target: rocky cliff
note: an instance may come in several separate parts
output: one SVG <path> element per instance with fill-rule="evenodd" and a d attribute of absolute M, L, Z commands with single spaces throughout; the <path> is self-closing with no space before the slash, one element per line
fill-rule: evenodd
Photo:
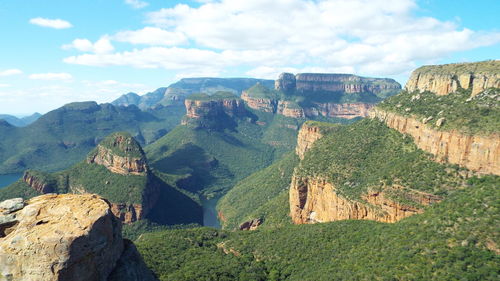
<path fill-rule="evenodd" d="M 313 118 L 318 116 L 351 119 L 357 117 L 367 117 L 369 109 L 378 101 L 396 93 L 402 88 L 398 83 L 392 79 L 376 78 L 367 78 L 349 74 L 313 74 L 307 73 L 294 75 L 290 73 L 282 73 L 275 82 L 275 89 L 271 90 L 260 84 L 256 85 L 242 93 L 241 97 L 250 108 L 261 111 L 278 114 L 294 118 Z"/>
<path fill-rule="evenodd" d="M 500 88 L 500 60 L 487 61 L 472 63 L 466 63 L 439 65 L 424 66 L 417 69 L 413 72 L 405 87 L 409 91 L 429 91 L 439 95 L 446 95 L 455 92 L 458 88 L 468 89 L 472 89 L 472 97 L 488 88 Z"/>
<path fill-rule="evenodd" d="M 225 114 L 232 116 L 241 116 L 245 114 L 244 104 L 241 100 L 233 99 L 211 100 L 207 101 L 186 99 L 185 102 L 186 112 L 186 117 L 194 119 L 206 118 L 215 117 Z"/>
<path fill-rule="evenodd" d="M 299 131 L 297 139 L 297 143 L 295 151 L 301 160 L 304 158 L 304 154 L 310 149 L 312 148 L 313 144 L 323 136 L 325 132 L 335 129 L 338 125 L 309 121 L 304 123 Z"/>
<path fill-rule="evenodd" d="M 275 89 L 287 92 L 293 91 L 304 92 L 334 92 L 355 93 L 369 92 L 377 95 L 390 92 L 396 93 L 401 89 L 401 85 L 392 79 L 384 78 L 370 78 L 362 77 L 350 74 L 330 74 L 308 73 L 302 73 L 295 75 L 288 73 L 282 73 L 275 82 Z"/>
<path fill-rule="evenodd" d="M 20 199 L 9 200 L 0 203 L 0 280 L 44 280 L 99 281 L 107 279 L 113 271 L 121 271 L 117 266 L 117 262 L 122 256 L 124 248 L 124 242 L 121 235 L 121 223 L 111 214 L 109 202 L 96 195 L 78 195 L 68 194 L 60 195 L 51 194 L 35 197 L 25 203 Z M 134 269 L 146 273 L 143 279 L 136 279 L 132 277 L 123 275 L 121 280 L 157 280 L 150 271 L 145 267 Z M 136 267 L 141 263 L 134 263 Z"/>
<path fill-rule="evenodd" d="M 47 180 L 47 176 L 43 173 L 27 170 L 24 174 L 22 180 L 32 188 L 37 191 L 43 194 L 55 192 L 56 190 L 55 185 L 54 183 Z"/>
<path fill-rule="evenodd" d="M 363 195 L 361 200 L 353 200 L 339 194 L 335 186 L 324 179 L 318 178 L 305 178 L 294 176 L 290 187 L 290 213 L 292 220 L 295 224 L 316 223 L 350 219 L 365 220 L 371 220 L 392 223 L 409 216 L 419 213 L 423 211 L 418 205 L 425 206 L 440 201 L 439 197 L 430 194 L 415 192 L 412 193 L 412 200 L 415 204 L 410 205 L 398 203 L 393 200 L 383 191 L 369 192 Z"/>
<path fill-rule="evenodd" d="M 98 145 L 96 149 L 87 157 L 87 163 L 93 163 L 104 166 L 109 170 L 114 173 L 126 175 L 128 174 L 137 175 L 146 175 L 149 170 L 144 153 L 138 142 L 127 133 L 115 133 L 108 137 Z"/>
<path fill-rule="evenodd" d="M 401 116 L 396 113 L 388 112 L 375 108 L 370 113 L 370 117 L 383 121 L 389 127 L 397 130 L 402 133 L 412 136 L 416 145 L 423 150 L 433 154 L 437 162 L 448 162 L 453 164 L 457 164 L 468 169 L 479 173 L 500 175 L 500 135 L 494 134 L 488 136 L 474 135 L 466 135 L 456 131 L 439 131 L 426 124 L 425 120 L 417 120 L 413 118 Z M 434 121 L 439 123 L 439 120 Z"/>

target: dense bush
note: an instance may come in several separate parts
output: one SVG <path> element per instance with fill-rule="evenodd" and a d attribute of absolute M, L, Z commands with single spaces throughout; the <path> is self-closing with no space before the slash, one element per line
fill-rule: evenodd
<path fill-rule="evenodd" d="M 405 91 L 384 101 L 377 106 L 384 110 L 394 112 L 404 116 L 414 117 L 420 121 L 433 117 L 426 123 L 438 130 L 457 130 L 463 133 L 473 135 L 477 134 L 486 135 L 497 133 L 500 126 L 500 89 L 496 88 L 490 88 L 471 98 L 471 90 L 460 89 L 453 93 L 442 96 L 429 92 L 420 93 L 416 92 L 413 93 Z M 444 118 L 444 123 L 438 127 L 437 122 L 440 118 Z"/>

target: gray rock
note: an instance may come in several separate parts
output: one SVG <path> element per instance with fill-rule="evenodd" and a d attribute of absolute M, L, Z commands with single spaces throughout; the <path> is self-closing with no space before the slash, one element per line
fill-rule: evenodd
<path fill-rule="evenodd" d="M 6 200 L 0 203 L 0 212 L 1 210 L 3 214 L 8 214 L 16 211 L 21 209 L 25 206 L 24 201 L 22 198 L 16 198 L 12 199 Z"/>
<path fill-rule="evenodd" d="M 9 225 L 13 223 L 17 222 L 17 220 L 15 214 L 10 214 L 6 215 L 0 216 L 0 227 L 7 225 Z"/>

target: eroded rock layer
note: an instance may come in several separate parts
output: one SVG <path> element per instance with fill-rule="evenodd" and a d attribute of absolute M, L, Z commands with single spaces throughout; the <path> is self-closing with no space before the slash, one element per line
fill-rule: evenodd
<path fill-rule="evenodd" d="M 394 113 L 388 112 L 375 108 L 370 113 L 370 117 L 385 122 L 388 127 L 395 129 L 402 133 L 407 134 L 412 136 L 416 145 L 421 149 L 434 155 L 437 162 L 448 162 L 453 164 L 457 164 L 468 169 L 479 173 L 500 175 L 500 135 L 494 134 L 489 136 L 473 135 L 465 135 L 456 131 L 439 131 L 413 118 L 405 117 Z"/>
<path fill-rule="evenodd" d="M 413 72 L 405 87 L 409 91 L 429 91 L 439 95 L 446 95 L 454 92 L 459 88 L 468 89 L 472 89 L 472 97 L 488 88 L 500 88 L 500 60 L 482 62 L 440 65 L 424 66 L 417 69 Z"/>
<path fill-rule="evenodd" d="M 121 225 L 111 213 L 109 204 L 103 199 L 96 195 L 74 195 L 70 194 L 56 195 L 50 194 L 33 198 L 21 209 L 9 214 L 15 217 L 16 224 L 6 236 L 0 237 L 0 279 L 5 280 L 83 280 L 105 280 L 113 269 L 123 250 L 123 241 L 121 235 Z"/>
<path fill-rule="evenodd" d="M 323 179 L 313 178 L 305 178 L 294 176 L 291 183 L 289 200 L 290 206 L 290 213 L 293 223 L 297 224 L 316 223 L 350 219 L 365 220 L 372 220 L 391 223 L 395 222 L 409 216 L 422 212 L 421 208 L 415 206 L 421 205 L 423 206 L 438 202 L 440 198 L 430 194 L 414 192 L 412 196 L 413 205 L 407 205 L 396 202 L 390 199 L 384 191 L 374 192 L 369 192 L 362 196 L 362 200 L 354 200 L 346 198 L 338 193 L 334 185 Z"/>
<path fill-rule="evenodd" d="M 88 163 L 93 163 L 105 166 L 109 170 L 114 173 L 121 174 L 145 175 L 147 173 L 148 169 L 146 161 L 144 158 L 126 157 L 119 156 L 113 153 L 108 149 L 98 145 L 96 153 L 88 158 Z"/>

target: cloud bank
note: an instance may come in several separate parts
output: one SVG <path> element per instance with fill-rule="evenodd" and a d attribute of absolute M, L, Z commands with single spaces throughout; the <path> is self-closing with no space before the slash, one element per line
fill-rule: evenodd
<path fill-rule="evenodd" d="M 344 70 L 361 74 L 394 75 L 406 73 L 420 63 L 439 59 L 456 52 L 500 43 L 500 33 L 479 31 L 459 27 L 456 23 L 443 21 L 430 17 L 415 16 L 418 5 L 415 0 L 329 0 L 315 1 L 293 0 L 221 0 L 217 1 L 197 1 L 202 3 L 198 8 L 182 4 L 148 13 L 145 22 L 149 25 L 141 29 L 125 31 L 109 36 L 109 40 L 133 44 L 133 48 L 113 52 L 110 47 L 104 52 L 94 46 L 99 42 L 82 41 L 79 48 L 73 41 L 74 48 L 86 53 L 64 58 L 65 63 L 93 66 L 129 66 L 139 68 L 161 68 L 187 73 L 209 73 L 217 75 L 235 67 L 245 68 L 248 75 L 265 78 L 275 78 L 278 73 L 285 70 L 305 71 L 312 70 L 327 72 Z M 134 45 L 146 45 L 139 48 Z"/>

